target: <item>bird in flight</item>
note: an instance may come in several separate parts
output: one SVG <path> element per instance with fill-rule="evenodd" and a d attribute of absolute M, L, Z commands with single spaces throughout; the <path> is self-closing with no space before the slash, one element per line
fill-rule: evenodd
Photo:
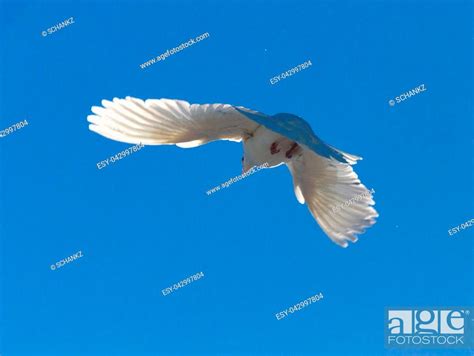
<path fill-rule="evenodd" d="M 94 115 L 88 115 L 89 129 L 109 139 L 132 144 L 157 145 L 175 145 L 182 148 L 191 148 L 218 140 L 225 140 L 243 143 L 242 169 L 244 173 L 256 165 L 266 164 L 266 168 L 273 168 L 286 163 L 293 178 L 294 192 L 299 203 L 306 204 L 319 225 L 332 241 L 343 247 L 348 247 L 348 241 L 356 242 L 358 236 L 375 223 L 375 218 L 379 216 L 373 206 L 372 193 L 361 183 L 352 167 L 361 158 L 344 152 L 328 145 L 315 135 L 308 123 L 296 115 L 282 113 L 271 116 L 242 107 L 225 104 L 190 104 L 186 101 L 166 99 L 153 99 L 143 100 L 127 96 L 125 99 L 102 100 L 101 107 L 95 106 L 91 109 Z"/>

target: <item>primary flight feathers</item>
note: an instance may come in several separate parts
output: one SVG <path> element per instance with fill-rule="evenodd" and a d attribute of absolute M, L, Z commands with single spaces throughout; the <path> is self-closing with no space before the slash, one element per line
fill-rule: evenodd
<path fill-rule="evenodd" d="M 182 147 L 193 147 L 217 140 L 223 140 L 240 141 L 245 134 L 254 130 L 259 125 L 239 114 L 232 105 L 220 104 L 190 105 L 187 101 L 164 99 L 149 99 L 145 101 L 127 96 L 126 100 L 116 98 L 112 101 L 102 100 L 102 107 L 92 106 L 92 111 L 95 115 L 88 116 L 88 120 L 91 124 L 90 129 L 110 139 L 130 143 L 141 143 L 149 145 L 175 144 Z"/>

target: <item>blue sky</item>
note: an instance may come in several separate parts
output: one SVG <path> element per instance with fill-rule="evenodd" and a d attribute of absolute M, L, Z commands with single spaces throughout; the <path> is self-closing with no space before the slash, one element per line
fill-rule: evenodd
<path fill-rule="evenodd" d="M 383 349 L 385 307 L 473 305 L 473 227 L 450 237 L 448 230 L 473 218 L 472 2 L 464 1 L 323 1 L 271 2 L 110 1 L 40 2 L 0 1 L 0 17 L 0 122 L 1 130 L 27 118 L 29 126 L 0 139 L 1 355 L 96 355 L 211 354 L 402 355 L 400 351 Z M 208 197 L 205 191 L 241 173 L 242 145 L 221 141 L 187 151 L 173 146 L 147 147 L 99 171 L 95 164 L 131 146 L 109 140 L 90 132 L 85 118 L 99 101 L 128 95 L 143 98 L 174 98 L 196 103 L 231 103 L 268 113 L 289 112 L 305 118 L 319 137 L 339 149 L 365 157 L 355 168 L 366 187 L 375 189 L 376 207 L 380 215 L 378 222 L 346 250 L 332 243 L 293 194 L 291 178 L 285 167 L 261 171 Z M 207 31 L 211 37 L 143 70 L 140 64 Z M 321 291 L 325 298 L 280 321 L 275 314 Z M 269 79 L 310 59 L 313 66 L 272 86 Z M 160 291 L 202 270 L 204 277 L 165 297 Z M 387 101 L 423 83 L 427 90 L 392 107 Z M 41 32 L 73 16 L 74 24 L 43 38 Z M 49 266 L 81 250 L 84 256 L 52 272 Z M 407 354 L 465 354 L 469 351 L 413 351 Z"/>

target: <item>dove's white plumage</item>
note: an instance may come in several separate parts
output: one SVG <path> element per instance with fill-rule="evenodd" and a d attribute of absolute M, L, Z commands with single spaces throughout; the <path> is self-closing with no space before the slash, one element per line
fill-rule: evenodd
<path fill-rule="evenodd" d="M 306 203 L 311 213 L 324 231 L 334 242 L 344 247 L 348 246 L 348 241 L 357 242 L 357 235 L 363 233 L 366 228 L 374 224 L 377 213 L 373 207 L 372 194 L 360 181 L 351 166 L 361 158 L 343 152 L 325 144 L 313 132 L 305 121 L 291 114 L 281 114 L 270 116 L 241 107 L 224 104 L 190 104 L 183 100 L 157 99 L 144 100 L 128 97 L 126 99 L 102 100 L 102 107 L 91 107 L 94 114 L 88 116 L 91 130 L 110 139 L 133 144 L 158 145 L 174 144 L 183 148 L 191 148 L 216 140 L 243 141 L 244 148 L 243 169 L 247 170 L 256 165 L 267 163 L 269 168 L 283 164 L 287 165 L 293 177 L 295 195 L 300 203 Z M 349 201 L 352 202 L 335 212 L 333 208 Z"/>
<path fill-rule="evenodd" d="M 375 223 L 375 219 L 378 215 L 373 207 L 374 203 L 370 192 L 360 181 L 350 165 L 342 163 L 332 159 L 323 158 L 312 151 L 305 149 L 302 154 L 287 164 L 293 177 L 295 193 L 300 203 L 306 203 L 310 211 L 321 227 L 332 240 L 345 248 L 348 241 L 357 242 L 357 235 L 363 233 L 365 229 Z M 343 204 L 341 209 L 336 212 L 332 209 Z M 352 204 L 344 204 L 348 201 Z"/>
<path fill-rule="evenodd" d="M 164 99 L 150 99 L 145 101 L 135 98 L 127 97 L 126 99 L 102 100 L 102 107 L 92 106 L 92 111 L 95 115 L 88 116 L 88 120 L 91 124 L 90 129 L 108 138 L 126 143 L 152 145 L 175 144 L 184 148 L 189 148 L 217 140 L 241 141 L 242 137 L 256 129 L 258 124 L 246 118 L 235 110 L 233 106 L 224 104 L 190 105 L 187 101 Z"/>

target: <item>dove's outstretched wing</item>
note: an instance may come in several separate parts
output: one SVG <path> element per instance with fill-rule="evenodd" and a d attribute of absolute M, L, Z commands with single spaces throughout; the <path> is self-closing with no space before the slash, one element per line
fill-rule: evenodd
<path fill-rule="evenodd" d="M 92 111 L 95 115 L 88 115 L 89 129 L 110 139 L 133 144 L 142 143 L 146 145 L 158 145 L 175 144 L 180 147 L 186 148 L 198 146 L 216 140 L 229 140 L 238 142 L 252 134 L 259 125 L 235 109 L 233 105 L 221 104 L 207 104 L 203 105 L 193 104 L 181 100 L 161 99 L 155 99 L 143 100 L 130 97 L 123 99 L 116 98 L 112 101 L 102 100 L 102 107 L 92 106 Z M 238 107 L 240 111 L 265 116 L 265 115 L 242 107 Z"/>
<path fill-rule="evenodd" d="M 350 155 L 337 150 L 350 164 L 342 163 L 332 158 L 325 158 L 304 147 L 301 155 L 295 157 L 287 164 L 293 177 L 295 195 L 300 203 L 306 203 L 311 213 L 321 227 L 331 240 L 343 247 L 348 247 L 348 241 L 357 242 L 357 235 L 363 233 L 365 229 L 373 225 L 378 214 L 372 206 L 375 204 L 372 198 L 372 194 L 360 181 L 351 166 L 359 157 Z"/>

